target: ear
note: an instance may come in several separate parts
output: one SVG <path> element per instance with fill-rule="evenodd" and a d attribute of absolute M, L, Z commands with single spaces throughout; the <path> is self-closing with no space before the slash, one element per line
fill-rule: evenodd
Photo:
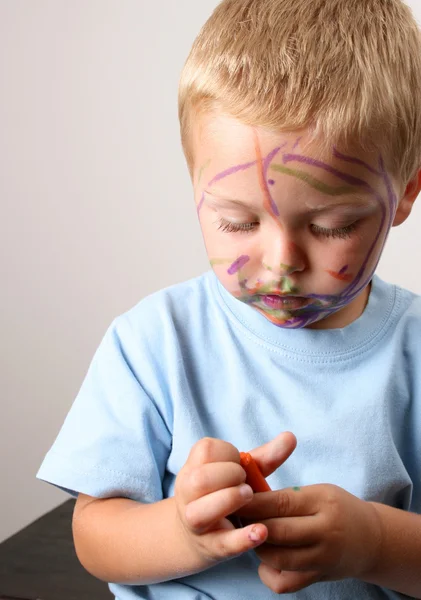
<path fill-rule="evenodd" d="M 404 193 L 398 205 L 393 224 L 393 226 L 397 226 L 403 223 L 407 218 L 411 212 L 414 203 L 421 189 L 421 168 L 415 176 L 411 179 L 407 185 Z"/>

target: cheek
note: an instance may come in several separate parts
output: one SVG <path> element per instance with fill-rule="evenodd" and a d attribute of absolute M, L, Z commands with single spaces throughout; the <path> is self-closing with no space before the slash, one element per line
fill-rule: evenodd
<path fill-rule="evenodd" d="M 238 268 L 243 257 L 239 257 L 239 259 L 234 259 L 232 262 L 228 261 L 224 264 L 213 264 L 212 267 L 218 279 L 225 289 L 236 295 L 241 293 L 241 282 L 247 281 L 247 270 L 248 264 L 245 264 L 242 268 Z"/>
<path fill-rule="evenodd" d="M 240 257 L 246 255 L 255 261 L 256 253 L 255 246 L 246 239 L 247 234 L 242 234 L 234 235 L 218 231 L 201 229 L 207 253 L 210 260 L 215 259 L 222 259 L 226 262 L 232 263 Z"/>
<path fill-rule="evenodd" d="M 206 245 L 209 261 L 211 266 L 219 280 L 225 288 L 234 293 L 240 292 L 242 288 L 241 284 L 254 279 L 260 268 L 261 260 L 259 253 L 253 247 L 248 240 L 232 242 L 234 240 L 222 242 L 218 239 L 212 240 L 208 240 Z M 228 238 L 232 236 L 226 235 Z"/>
<path fill-rule="evenodd" d="M 346 265 L 352 265 L 354 266 L 360 262 L 364 255 L 359 245 L 348 241 L 339 242 L 337 242 L 334 249 L 331 247 L 324 253 L 323 262 L 326 267 L 335 270 L 340 270 Z"/>
<path fill-rule="evenodd" d="M 330 247 L 319 262 L 319 267 L 321 267 L 328 277 L 332 284 L 349 284 L 355 280 L 359 275 L 361 276 L 368 271 L 377 263 L 379 255 L 379 251 L 371 252 L 374 238 L 357 236 L 352 239 L 335 244 L 335 248 Z"/>

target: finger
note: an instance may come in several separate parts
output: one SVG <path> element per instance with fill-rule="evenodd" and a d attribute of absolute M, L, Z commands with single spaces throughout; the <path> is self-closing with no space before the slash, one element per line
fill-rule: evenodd
<path fill-rule="evenodd" d="M 321 550 L 319 545 L 315 545 L 300 547 L 281 547 L 265 543 L 256 551 L 262 562 L 279 571 L 307 571 L 319 569 L 322 565 Z"/>
<path fill-rule="evenodd" d="M 261 562 L 259 566 L 258 571 L 261 581 L 271 590 L 278 594 L 293 593 L 297 592 L 321 580 L 320 574 L 316 571 L 302 572 L 293 572 L 283 571 L 281 572 Z"/>
<path fill-rule="evenodd" d="M 264 542 L 266 538 L 267 532 L 266 528 L 260 524 L 254 524 L 245 528 L 226 530 L 225 529 L 207 533 L 206 536 L 209 536 L 207 542 L 208 551 L 212 560 L 217 561 L 234 557 L 255 548 Z"/>
<path fill-rule="evenodd" d="M 246 478 L 246 474 L 243 468 L 239 464 L 232 462 L 217 462 L 204 464 L 193 468 L 185 477 L 183 484 L 184 494 L 183 492 L 184 501 L 187 503 L 206 495 L 221 489 L 233 487 L 245 482 Z"/>
<path fill-rule="evenodd" d="M 214 438 L 206 437 L 198 441 L 192 448 L 185 465 L 192 466 L 198 466 L 207 463 L 226 461 L 240 463 L 240 455 L 238 449 L 228 442 Z"/>
<path fill-rule="evenodd" d="M 258 466 L 264 477 L 266 477 L 276 470 L 281 465 L 286 461 L 296 448 L 297 442 L 295 435 L 290 432 L 283 432 L 275 438 L 267 443 L 250 451 L 249 452 L 258 464 Z"/>
<path fill-rule="evenodd" d="M 235 487 L 222 489 L 204 496 L 187 504 L 185 511 L 185 518 L 188 525 L 195 533 L 200 534 L 206 531 L 221 519 L 236 511 L 240 507 L 251 500 L 253 496 L 253 490 L 246 484 L 242 484 Z"/>
<path fill-rule="evenodd" d="M 317 515 L 313 516 L 295 517 L 278 518 L 258 520 L 267 527 L 268 531 L 267 543 L 279 546 L 306 546 L 319 543 L 322 538 L 324 533 L 322 520 Z"/>
<path fill-rule="evenodd" d="M 239 516 L 259 521 L 271 518 L 279 518 L 295 516 L 307 516 L 317 514 L 319 503 L 316 488 L 318 486 L 308 486 L 301 488 L 288 488 L 280 490 L 255 494 L 253 501 L 238 512 Z"/>

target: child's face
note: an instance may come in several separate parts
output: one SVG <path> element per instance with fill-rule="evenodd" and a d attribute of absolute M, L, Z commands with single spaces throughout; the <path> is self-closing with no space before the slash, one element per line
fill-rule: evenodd
<path fill-rule="evenodd" d="M 194 184 L 197 209 L 210 262 L 220 282 L 234 296 L 254 308 L 279 327 L 342 328 L 360 316 L 367 302 L 370 281 L 378 262 L 388 233 L 394 221 L 400 192 L 396 183 L 384 170 L 381 157 L 377 153 L 365 154 L 331 148 L 328 155 L 321 155 L 316 142 L 306 143 L 306 132 L 279 134 L 244 125 L 224 115 L 206 116 L 201 119 L 194 133 Z"/>

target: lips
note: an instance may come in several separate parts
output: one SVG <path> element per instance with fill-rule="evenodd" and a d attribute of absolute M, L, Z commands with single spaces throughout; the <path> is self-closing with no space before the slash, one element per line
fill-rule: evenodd
<path fill-rule="evenodd" d="M 303 308 L 309 304 L 310 300 L 307 298 L 295 296 L 281 295 L 274 295 L 268 294 L 266 295 L 262 295 L 258 298 L 265 306 L 273 310 L 295 310 Z"/>

